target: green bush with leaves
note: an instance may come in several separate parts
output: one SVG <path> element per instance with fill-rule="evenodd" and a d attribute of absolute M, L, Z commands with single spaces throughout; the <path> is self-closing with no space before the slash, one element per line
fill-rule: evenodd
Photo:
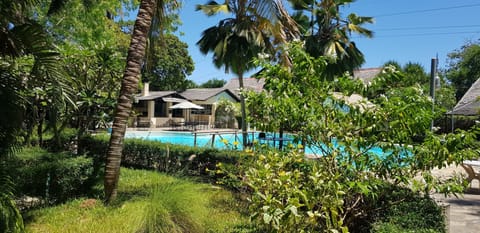
<path fill-rule="evenodd" d="M 336 228 L 340 231 L 369 232 L 376 227 L 388 227 L 382 223 L 387 223 L 405 230 L 421 230 L 439 232 L 444 232 L 445 223 L 440 207 L 431 199 L 409 189 L 400 187 L 378 178 L 371 174 L 362 173 L 363 177 L 357 177 L 349 172 L 347 168 L 328 158 L 306 159 L 304 155 L 295 151 L 285 152 L 265 151 L 256 155 L 259 158 L 247 157 L 250 163 L 244 175 L 244 183 L 249 187 L 250 201 L 249 209 L 256 224 L 263 227 L 266 232 L 318 232 Z M 336 167 L 341 169 L 331 169 Z"/>
<path fill-rule="evenodd" d="M 122 166 L 147 169 L 154 169 L 162 172 L 173 173 L 179 173 L 189 175 L 203 175 L 207 176 L 211 174 L 208 170 L 216 170 L 216 165 L 220 163 L 235 164 L 240 155 L 245 152 L 232 150 L 221 150 L 213 148 L 201 147 L 194 147 L 160 142 L 156 141 L 137 139 L 125 139 L 122 160 Z M 94 157 L 95 163 L 103 163 L 108 144 L 109 135 L 100 135 L 96 136 L 88 136 L 81 139 L 79 143 L 80 151 Z"/>
<path fill-rule="evenodd" d="M 98 175 L 94 173 L 93 160 L 84 156 L 73 156 L 67 153 L 50 153 L 38 148 L 25 148 L 15 157 L 8 161 L 8 169 L 11 175 L 16 177 L 14 184 L 15 191 L 15 195 L 26 195 L 46 198 L 49 202 L 59 202 L 87 193 L 90 189 Z"/>
<path fill-rule="evenodd" d="M 326 63 L 323 58 L 314 59 L 308 56 L 299 45 L 293 45 L 289 52 L 295 65 L 289 68 L 267 63 L 261 75 L 266 81 L 265 87 L 266 91 L 258 94 L 250 93 L 248 97 L 250 110 L 253 116 L 250 120 L 259 128 L 266 131 L 289 131 L 295 134 L 297 141 L 315 149 L 309 157 L 316 157 L 315 162 L 308 162 L 311 170 L 303 171 L 297 168 L 303 161 L 303 155 L 295 151 L 284 153 L 258 151 L 253 155 L 260 160 L 250 164 L 243 178 L 244 184 L 252 189 L 250 200 L 257 221 L 270 231 L 284 232 L 311 231 L 327 231 L 348 232 L 371 215 L 369 202 L 378 200 L 385 182 L 400 187 L 410 187 L 426 196 L 433 190 L 449 193 L 461 192 L 465 184 L 457 177 L 450 180 L 435 179 L 430 173 L 431 168 L 440 168 L 479 156 L 478 146 L 475 139 L 478 131 L 459 131 L 454 134 L 436 135 L 430 131 L 430 123 L 433 116 L 431 112 L 432 101 L 418 86 L 404 87 L 398 86 L 396 82 L 404 79 L 404 75 L 394 70 L 385 69 L 378 81 L 366 88 L 364 93 L 371 94 L 375 99 L 355 99 L 345 98 L 351 93 L 346 93 L 339 97 L 332 92 L 336 89 L 332 83 L 319 79 L 325 70 Z M 418 181 L 414 178 L 420 174 L 423 179 Z M 422 136 L 422 140 L 417 140 L 418 136 Z"/>
<path fill-rule="evenodd" d="M 215 116 L 215 127 L 218 128 L 238 128 L 238 124 L 236 120 L 236 116 L 240 115 L 239 108 L 233 102 L 226 99 L 221 99 L 218 103 L 216 107 Z"/>
<path fill-rule="evenodd" d="M 8 172 L 3 164 L 4 160 L 0 160 L 0 191 L 0 232 L 6 232 L 19 233 L 24 232 L 24 225 L 22 216 L 20 212 L 15 203 L 14 198 L 13 190 L 14 185 L 10 176 L 7 176 Z"/>

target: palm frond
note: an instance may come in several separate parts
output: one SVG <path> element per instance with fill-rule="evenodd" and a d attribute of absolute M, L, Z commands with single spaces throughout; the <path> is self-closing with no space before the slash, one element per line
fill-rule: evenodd
<path fill-rule="evenodd" d="M 10 156 L 18 148 L 17 135 L 23 121 L 24 99 L 22 95 L 23 87 L 20 77 L 17 77 L 14 72 L 4 67 L 0 67 L 0 99 L 3 101 L 0 101 L 0 161 L 6 157 Z"/>
<path fill-rule="evenodd" d="M 0 0 L 0 26 L 3 27 L 7 25 L 9 23 L 22 23 L 24 15 L 26 15 L 27 10 L 41 2 L 38 0 Z"/>
<path fill-rule="evenodd" d="M 348 17 L 348 21 L 347 26 L 349 30 L 364 36 L 366 36 L 369 38 L 373 37 L 373 32 L 361 26 L 362 25 L 366 23 L 373 23 L 374 21 L 373 17 L 360 17 L 355 14 L 349 14 Z"/>
<path fill-rule="evenodd" d="M 228 4 L 218 4 L 218 3 L 214 1 L 211 1 L 206 4 L 202 5 L 196 5 L 196 10 L 199 11 L 203 11 L 206 15 L 211 16 L 215 15 L 221 12 L 226 13 L 230 13 L 230 6 L 229 8 Z"/>

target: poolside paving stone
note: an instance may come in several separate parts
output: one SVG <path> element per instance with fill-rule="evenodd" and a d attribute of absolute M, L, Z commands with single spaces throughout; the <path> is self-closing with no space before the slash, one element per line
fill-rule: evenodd
<path fill-rule="evenodd" d="M 465 193 L 457 197 L 453 196 L 446 197 L 442 194 L 434 194 L 434 198 L 438 201 L 449 204 L 449 210 L 448 233 L 480 233 L 480 190 L 477 183 L 471 186 L 476 188 L 471 188 Z M 451 174 L 456 173 L 461 173 L 466 174 L 464 170 L 459 166 L 451 166 L 447 168 L 439 170 L 434 172 L 434 174 L 441 175 L 447 177 Z"/>

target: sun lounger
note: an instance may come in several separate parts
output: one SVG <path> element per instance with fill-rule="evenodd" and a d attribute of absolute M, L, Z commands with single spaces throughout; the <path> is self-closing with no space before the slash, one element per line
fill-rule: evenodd
<path fill-rule="evenodd" d="M 461 165 L 465 170 L 467 172 L 468 178 L 467 176 L 467 181 L 470 183 L 475 179 L 479 181 L 479 189 L 480 187 L 480 172 L 478 172 L 477 168 L 480 168 L 480 161 L 478 160 L 465 160 Z"/>

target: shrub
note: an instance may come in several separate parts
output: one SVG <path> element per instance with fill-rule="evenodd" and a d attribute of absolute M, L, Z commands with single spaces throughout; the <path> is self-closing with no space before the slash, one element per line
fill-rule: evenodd
<path fill-rule="evenodd" d="M 393 233 L 391 232 L 400 233 L 437 233 L 440 232 L 432 229 L 405 229 L 401 227 L 398 225 L 392 223 L 378 222 L 380 223 L 375 223 L 372 230 L 373 233 Z"/>
<path fill-rule="evenodd" d="M 418 229 L 427 231 L 444 232 L 445 225 L 441 210 L 432 199 L 425 197 L 409 189 L 401 187 L 380 179 L 367 172 L 350 173 L 351 168 L 342 167 L 342 163 L 325 157 L 314 160 L 305 159 L 303 155 L 294 151 L 286 152 L 261 151 L 252 156 L 246 157 L 239 168 L 233 169 L 229 166 L 221 166 L 226 169 L 221 171 L 230 174 L 226 177 L 236 179 L 250 190 L 246 191 L 249 206 L 254 222 L 268 232 L 317 232 L 329 229 L 338 229 L 338 231 L 365 232 L 372 232 L 372 226 L 381 229 L 389 229 L 393 227 L 407 231 Z"/>
<path fill-rule="evenodd" d="M 402 230 L 401 232 L 445 232 L 445 221 L 441 207 L 436 204 L 436 202 L 429 197 L 413 192 L 409 189 L 391 185 L 385 185 L 377 199 L 370 200 L 373 205 L 370 215 L 374 218 L 370 220 L 375 222 L 373 225 L 374 232 L 384 232 L 391 227 L 395 227 Z"/>
<path fill-rule="evenodd" d="M 69 198 L 82 195 L 89 191 L 95 180 L 98 174 L 94 173 L 93 164 L 93 160 L 84 156 L 74 157 L 67 153 L 50 153 L 38 148 L 27 148 L 19 153 L 17 157 L 13 158 L 9 162 L 9 169 L 12 176 L 16 178 L 14 183 L 16 191 L 16 195 L 26 195 L 42 197 L 52 202 L 64 201 Z"/>
<path fill-rule="evenodd" d="M 4 193 L 0 193 L 0 232 L 8 232 L 17 233 L 24 232 L 24 227 L 23 220 L 19 211 L 16 207 L 14 200 L 12 200 L 10 196 Z"/>
<path fill-rule="evenodd" d="M 75 138 L 77 137 L 78 131 L 77 129 L 68 128 L 64 129 L 63 129 L 56 138 L 54 135 L 47 135 L 45 136 L 46 138 L 43 143 L 42 147 L 47 149 L 48 151 L 57 152 L 65 151 L 69 151 L 73 152 L 75 147 L 74 142 L 75 144 Z"/>
<path fill-rule="evenodd" d="M 207 170 L 215 170 L 218 163 L 225 163 L 234 164 L 243 152 L 230 150 L 219 150 L 214 148 L 196 147 L 186 146 L 139 139 L 125 139 L 122 160 L 122 166 L 146 169 L 154 169 L 162 172 L 171 173 L 179 173 L 189 175 L 198 175 L 205 176 L 210 175 Z M 104 161 L 108 146 L 108 136 L 102 135 L 98 136 L 90 136 L 82 138 L 79 143 L 80 153 L 85 153 L 94 158 L 95 163 L 103 163 Z"/>

